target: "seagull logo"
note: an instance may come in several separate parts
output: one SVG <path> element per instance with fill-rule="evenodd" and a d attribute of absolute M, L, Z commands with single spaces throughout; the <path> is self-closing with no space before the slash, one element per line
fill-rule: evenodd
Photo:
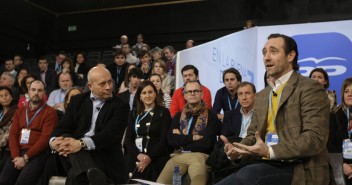
<path fill-rule="evenodd" d="M 297 61 L 299 62 L 297 63 L 313 62 L 317 65 L 315 66 L 301 66 L 300 68 L 300 72 L 302 75 L 309 76 L 310 71 L 311 71 L 316 68 L 322 68 L 327 71 L 329 76 L 337 76 L 345 73 L 347 70 L 346 66 L 340 65 L 319 65 L 319 63 L 326 61 L 339 61 L 348 62 L 348 60 L 344 58 L 336 57 L 327 57 L 319 59 L 312 57 L 308 57 Z"/>

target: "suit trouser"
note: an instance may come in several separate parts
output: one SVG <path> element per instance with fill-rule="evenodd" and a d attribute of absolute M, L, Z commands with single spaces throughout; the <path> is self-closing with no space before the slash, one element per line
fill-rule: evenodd
<path fill-rule="evenodd" d="M 19 185 L 31 185 L 35 184 L 38 180 L 44 168 L 45 162 L 48 156 L 48 151 L 44 151 L 40 154 L 30 159 L 28 163 L 20 170 L 19 170 L 14 167 L 14 163 L 12 162 L 13 158 L 9 158 L 6 162 L 4 167 L 0 175 L 0 185 L 10 185 L 14 184 Z M 21 155 L 25 154 L 27 150 L 21 150 Z"/>
<path fill-rule="evenodd" d="M 207 182 L 209 174 L 209 171 L 210 167 L 205 164 L 205 162 L 208 157 L 208 155 L 203 153 L 195 152 L 190 152 L 188 153 L 183 153 L 177 154 L 170 159 L 169 159 L 157 180 L 158 183 L 168 184 L 172 184 L 172 179 L 174 168 L 175 166 L 179 166 L 180 171 L 182 176 L 186 174 L 188 172 L 189 175 L 191 180 L 191 185 L 205 185 Z"/>

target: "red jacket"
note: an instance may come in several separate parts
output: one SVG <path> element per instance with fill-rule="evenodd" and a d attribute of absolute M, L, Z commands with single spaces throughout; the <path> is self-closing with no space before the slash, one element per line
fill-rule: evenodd
<path fill-rule="evenodd" d="M 27 155 L 29 159 L 32 157 L 36 156 L 49 147 L 49 140 L 53 131 L 57 124 L 58 120 L 56 111 L 51 107 L 47 105 L 42 109 L 29 126 L 30 131 L 30 135 L 28 144 L 20 144 L 21 134 L 22 128 L 27 128 L 26 121 L 26 109 L 28 109 L 28 121 L 32 118 L 36 112 L 44 103 L 42 102 L 36 109 L 30 110 L 29 106 L 23 107 L 18 109 L 15 113 L 9 135 L 9 146 L 12 158 L 21 156 L 20 151 L 28 148 Z"/>
<path fill-rule="evenodd" d="M 173 117 L 177 114 L 175 113 L 182 111 L 184 106 L 185 106 L 186 102 L 182 93 L 182 88 L 178 88 L 174 93 L 172 97 L 172 103 L 171 101 L 170 111 L 171 117 Z M 212 101 L 211 94 L 208 88 L 204 86 L 202 86 L 203 98 L 203 100 L 206 104 L 208 109 L 211 109 L 212 107 Z"/>

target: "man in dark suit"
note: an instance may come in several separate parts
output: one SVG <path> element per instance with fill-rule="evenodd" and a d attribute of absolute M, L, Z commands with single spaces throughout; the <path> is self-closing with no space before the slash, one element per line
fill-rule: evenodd
<path fill-rule="evenodd" d="M 48 67 L 48 62 L 47 58 L 43 57 L 40 57 L 38 61 L 38 68 L 34 69 L 33 74 L 36 75 L 37 79 L 40 79 L 43 83 L 44 81 L 46 92 L 46 94 L 48 97 L 53 90 L 58 88 L 57 74 L 56 73 L 53 69 L 49 68 Z"/>
<path fill-rule="evenodd" d="M 49 68 L 50 68 L 56 72 L 56 74 L 58 74 L 62 72 L 62 67 L 61 65 L 63 60 L 67 57 L 67 53 L 64 51 L 59 51 L 56 55 L 55 61 L 48 61 L 50 62 L 49 64 Z"/>
<path fill-rule="evenodd" d="M 98 169 L 105 174 L 107 178 L 115 184 L 124 184 L 126 179 L 124 175 L 124 166 L 121 142 L 127 122 L 129 107 L 127 103 L 125 103 L 119 98 L 112 95 L 112 81 L 110 73 L 107 69 L 100 67 L 93 67 L 88 74 L 88 87 L 92 91 L 72 97 L 66 113 L 56 129 L 54 131 L 50 143 L 51 148 L 59 154 L 63 159 L 64 165 L 69 167 L 66 184 L 73 184 L 77 185 L 84 184 L 88 184 L 87 171 L 92 168 Z M 99 184 L 108 184 L 104 180 Z"/>
<path fill-rule="evenodd" d="M 263 49 L 264 63 L 268 75 L 274 79 L 273 85 L 273 89 L 269 86 L 257 94 L 252 120 L 247 132 L 247 136 L 239 143 L 230 144 L 224 136 L 221 136 L 222 140 L 226 143 L 224 149 L 228 157 L 233 160 L 238 159 L 245 160 L 251 157 L 259 156 L 259 162 L 245 166 L 235 173 L 222 180 L 219 184 L 239 184 L 243 185 L 252 184 L 268 185 L 285 184 L 290 184 L 294 185 L 301 184 L 328 185 L 330 181 L 329 174 L 328 156 L 326 145 L 328 137 L 329 119 L 329 101 L 323 87 L 318 83 L 297 73 L 299 67 L 297 63 L 298 57 L 298 51 L 296 42 L 290 37 L 280 34 L 271 34 Z"/>
<path fill-rule="evenodd" d="M 126 62 L 126 56 L 121 50 L 117 50 L 115 53 L 115 56 L 114 63 L 107 66 L 107 68 L 110 72 L 112 77 L 112 79 L 114 79 L 116 83 L 116 92 L 118 92 L 119 87 L 120 89 L 121 84 L 124 80 L 126 69 L 128 65 Z"/>

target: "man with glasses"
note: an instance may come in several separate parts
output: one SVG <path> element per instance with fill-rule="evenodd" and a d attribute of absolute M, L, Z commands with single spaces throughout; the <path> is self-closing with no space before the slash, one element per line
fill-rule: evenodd
<path fill-rule="evenodd" d="M 176 114 L 174 118 L 168 134 L 168 144 L 175 148 L 174 153 L 171 154 L 171 158 L 166 164 L 157 181 L 157 182 L 165 184 L 172 184 L 172 175 L 175 165 L 179 167 L 182 176 L 188 173 L 192 184 L 203 185 L 207 183 L 210 167 L 205 164 L 205 162 L 209 154 L 213 149 L 216 139 L 216 134 L 218 133 L 221 123 L 217 118 L 217 115 L 207 108 L 206 103 L 202 100 L 203 94 L 202 87 L 199 81 L 187 81 L 183 90 L 183 95 L 187 102 L 182 111 Z"/>
<path fill-rule="evenodd" d="M 184 107 L 187 102 L 185 98 L 182 97 L 184 88 L 182 87 L 175 91 L 173 96 L 170 108 L 170 113 L 173 118 L 178 112 L 183 110 Z M 191 65 L 187 65 L 182 68 L 181 72 L 183 80 L 185 84 L 190 81 L 194 81 L 199 80 L 198 71 L 198 70 L 195 66 Z M 204 97 L 202 97 L 208 109 L 212 109 L 212 105 L 211 94 L 208 88 L 202 85 L 201 88 L 203 96 Z"/>
<path fill-rule="evenodd" d="M 49 67 L 55 70 L 56 73 L 58 74 L 62 72 L 62 68 L 61 64 L 64 59 L 65 59 L 67 55 L 66 52 L 63 51 L 59 51 L 56 55 L 56 61 L 54 62 L 55 61 L 50 61 Z"/>

